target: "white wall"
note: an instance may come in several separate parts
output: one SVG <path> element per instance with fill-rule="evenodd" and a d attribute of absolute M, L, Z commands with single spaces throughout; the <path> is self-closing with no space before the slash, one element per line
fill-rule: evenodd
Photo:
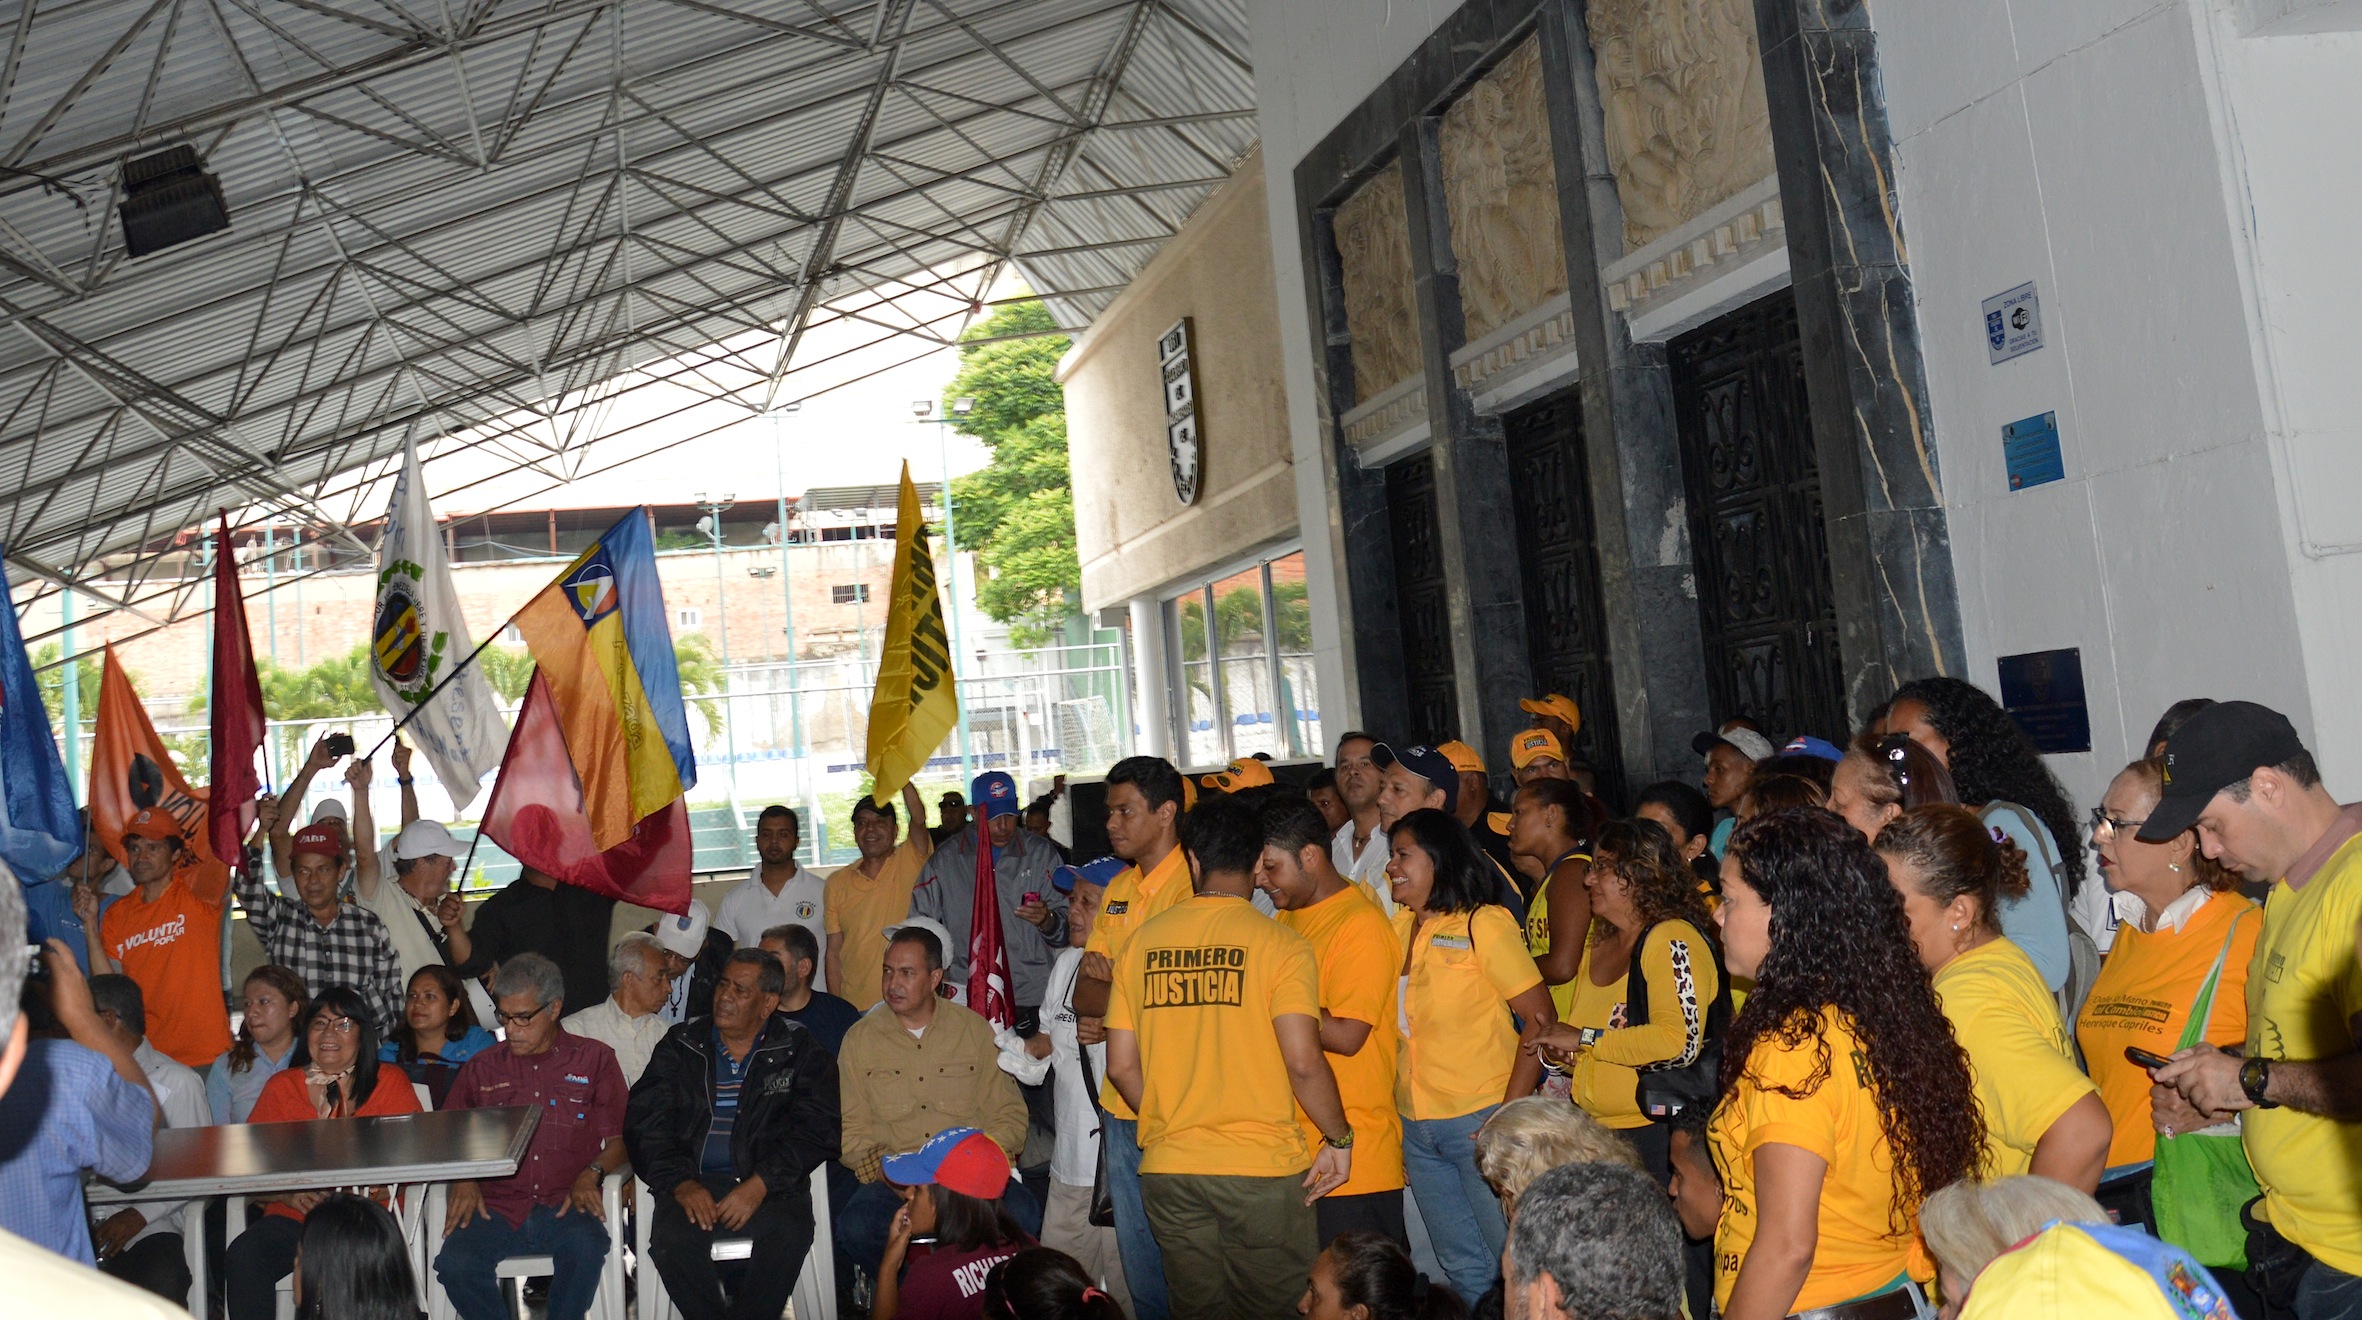
<path fill-rule="evenodd" d="M 1874 4 L 1941 468 L 1973 680 L 1993 688 L 1998 654 L 2081 647 L 2094 727 L 2092 754 L 2051 758 L 2077 799 L 2090 802 L 2171 701 L 2190 696 L 2255 699 L 2286 711 L 2321 752 L 2334 789 L 2362 791 L 2362 727 L 2346 613 L 2362 599 L 2362 564 L 2349 554 L 2314 561 L 2297 547 L 2295 509 L 2305 507 L 2312 540 L 2362 543 L 2356 440 L 2362 379 L 2351 358 L 2356 259 L 2343 233 L 2357 208 L 2356 150 L 2349 131 L 2362 107 L 2362 65 L 2351 37 L 2238 38 L 2208 0 L 1879 0 Z M 2028 279 L 2039 282 L 2046 348 L 1998 366 L 1988 365 L 1979 303 Z M 2009 493 L 1999 431 L 2007 421 L 2057 410 L 2066 480 Z"/>
<path fill-rule="evenodd" d="M 1459 4 L 1453 0 L 1249 0 L 1250 18 L 1273 250 L 1273 268 L 1308 582 L 1324 728 L 1339 732 L 1360 725 L 1359 695 L 1344 611 L 1345 571 L 1335 489 L 1336 458 L 1322 419 L 1314 378 L 1313 345 L 1319 342 L 1307 310 L 1293 171 L 1307 151 L 1385 80 Z"/>

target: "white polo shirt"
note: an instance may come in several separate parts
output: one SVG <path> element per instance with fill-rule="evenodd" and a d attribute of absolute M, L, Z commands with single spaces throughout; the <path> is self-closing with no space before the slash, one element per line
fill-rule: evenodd
<path fill-rule="evenodd" d="M 775 896 L 763 882 L 759 871 L 727 892 L 713 915 L 713 926 L 727 933 L 739 949 L 757 947 L 765 930 L 781 924 L 799 924 L 811 930 L 817 947 L 826 950 L 824 915 L 825 878 L 811 869 L 800 867 Z M 815 968 L 815 988 L 826 989 L 824 972 Z"/>
<path fill-rule="evenodd" d="M 1353 852 L 1354 823 L 1350 818 L 1338 831 L 1332 843 L 1332 863 L 1339 873 L 1363 887 L 1378 903 L 1390 920 L 1395 910 L 1385 869 L 1390 857 L 1390 846 L 1383 828 L 1374 828 L 1359 854 Z"/>

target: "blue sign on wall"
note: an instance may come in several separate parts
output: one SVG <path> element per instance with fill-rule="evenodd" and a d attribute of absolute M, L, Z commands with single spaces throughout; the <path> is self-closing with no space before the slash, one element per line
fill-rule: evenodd
<path fill-rule="evenodd" d="M 2091 751 L 2090 723 L 2079 649 L 2068 648 L 1999 657 L 1998 662 L 2000 696 L 2004 708 L 2042 754 Z"/>
<path fill-rule="evenodd" d="M 2002 429 L 2009 489 L 2014 491 L 2063 479 L 2064 471 L 2055 411 L 2005 424 Z"/>

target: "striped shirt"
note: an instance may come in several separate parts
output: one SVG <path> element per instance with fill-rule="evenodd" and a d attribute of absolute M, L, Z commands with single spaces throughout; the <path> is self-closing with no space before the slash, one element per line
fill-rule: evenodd
<path fill-rule="evenodd" d="M 741 1059 L 733 1059 L 717 1028 L 714 1032 L 713 1118 L 702 1153 L 701 1168 L 705 1174 L 734 1179 L 736 1175 L 731 1150 L 731 1142 L 742 1083 L 756 1053 L 751 1047 Z"/>

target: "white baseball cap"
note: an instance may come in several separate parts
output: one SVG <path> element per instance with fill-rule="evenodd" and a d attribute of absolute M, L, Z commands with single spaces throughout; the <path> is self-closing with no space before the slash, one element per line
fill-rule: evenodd
<path fill-rule="evenodd" d="M 310 823 L 317 824 L 329 819 L 343 821 L 348 818 L 346 808 L 340 800 L 333 798 L 328 798 L 319 803 L 312 816 Z"/>
<path fill-rule="evenodd" d="M 394 841 L 394 856 L 399 860 L 416 860 L 429 856 L 462 857 L 467 849 L 439 822 L 420 818 L 403 827 Z"/>
<path fill-rule="evenodd" d="M 676 916 L 667 914 L 661 917 L 652 932 L 660 946 L 668 952 L 693 960 L 702 953 L 710 924 L 710 912 L 701 900 L 691 899 L 686 913 Z"/>
<path fill-rule="evenodd" d="M 899 923 L 887 926 L 884 930 L 885 938 L 890 942 L 903 930 L 921 930 L 931 933 L 936 938 L 946 966 L 950 965 L 954 952 L 952 939 L 948 930 L 942 923 L 923 916 L 909 916 Z"/>

